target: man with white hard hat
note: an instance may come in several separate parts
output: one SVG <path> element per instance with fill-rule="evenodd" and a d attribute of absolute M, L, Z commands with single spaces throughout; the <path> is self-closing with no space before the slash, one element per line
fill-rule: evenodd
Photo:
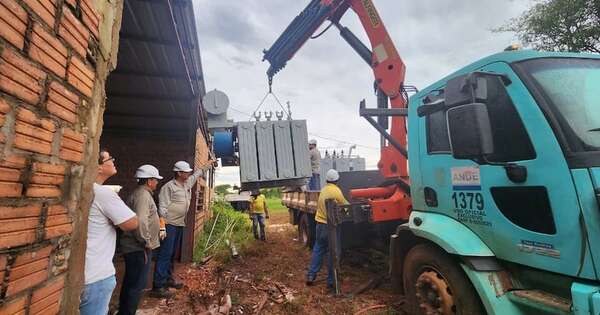
<path fill-rule="evenodd" d="M 142 292 L 146 285 L 152 258 L 152 251 L 160 246 L 160 226 L 158 213 L 158 209 L 153 198 L 153 193 L 156 189 L 159 182 L 163 178 L 156 167 L 147 164 L 141 166 L 136 170 L 135 177 L 137 180 L 138 186 L 129 197 L 127 203 L 138 216 L 139 224 L 138 229 L 123 233 L 120 239 L 121 252 L 124 254 L 125 266 L 125 273 L 119 299 L 119 315 L 135 315 Z M 163 291 L 163 296 L 167 297 L 173 295 L 167 291 Z"/>
<path fill-rule="evenodd" d="M 310 160 L 312 175 L 310 179 L 308 184 L 309 190 L 320 190 L 320 164 L 321 156 L 319 151 L 317 148 L 317 142 L 314 138 L 308 141 L 309 147 L 309 152 Z"/>
<path fill-rule="evenodd" d="M 159 214 L 166 222 L 166 238 L 161 242 L 161 246 L 158 254 L 153 281 L 153 291 L 157 296 L 162 297 L 165 289 L 169 287 L 178 289 L 182 287 L 182 284 L 175 281 L 172 275 L 172 271 L 174 254 L 181 241 L 185 224 L 185 220 L 190 204 L 192 187 L 196 184 L 199 177 L 203 175 L 205 170 L 211 167 L 214 161 L 210 160 L 204 167 L 194 171 L 186 161 L 179 161 L 175 163 L 173 168 L 174 174 L 174 178 L 165 184 L 161 189 L 159 195 Z"/>
<path fill-rule="evenodd" d="M 316 230 L 315 243 L 313 247 L 312 255 L 306 282 L 307 285 L 312 285 L 314 282 L 323 262 L 323 258 L 328 251 L 329 242 L 328 241 L 327 216 L 325 201 L 329 199 L 335 200 L 336 204 L 348 204 L 348 203 L 337 184 L 339 177 L 338 171 L 331 169 L 326 172 L 326 184 L 320 192 L 317 207 L 317 211 L 315 216 L 316 226 Z M 330 290 L 333 290 L 334 283 L 333 270 L 333 259 L 328 256 L 328 270 L 327 285 Z"/>

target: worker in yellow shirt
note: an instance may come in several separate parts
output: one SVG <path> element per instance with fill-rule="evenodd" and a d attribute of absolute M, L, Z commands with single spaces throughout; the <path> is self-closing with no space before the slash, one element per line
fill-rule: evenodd
<path fill-rule="evenodd" d="M 265 195 L 261 194 L 259 190 L 254 190 L 251 195 L 250 204 L 250 215 L 252 222 L 252 228 L 255 239 L 259 239 L 266 242 L 265 223 L 265 218 L 268 219 L 269 217 L 267 205 Z"/>
<path fill-rule="evenodd" d="M 315 243 L 313 247 L 312 256 L 307 276 L 306 284 L 311 285 L 313 284 L 320 269 L 323 261 L 323 257 L 328 251 L 329 243 L 328 239 L 327 218 L 325 203 L 326 199 L 331 199 L 335 200 L 337 204 L 348 204 L 340 189 L 337 185 L 337 181 L 339 180 L 339 175 L 337 171 L 333 169 L 329 169 L 326 174 L 326 184 L 320 192 L 317 207 L 317 211 L 315 216 L 316 226 L 316 230 Z M 330 289 L 333 289 L 334 284 L 333 267 L 333 259 L 328 256 L 328 271 L 327 284 Z"/>

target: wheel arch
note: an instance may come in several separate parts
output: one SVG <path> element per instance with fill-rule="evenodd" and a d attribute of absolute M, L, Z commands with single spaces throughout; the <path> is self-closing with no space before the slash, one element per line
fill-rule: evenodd
<path fill-rule="evenodd" d="M 457 263 L 463 263 L 468 268 L 478 271 L 493 271 L 501 269 L 497 262 L 493 253 L 476 234 L 461 223 L 449 217 L 439 214 L 413 211 L 409 222 L 398 226 L 390 241 L 390 254 L 389 271 L 394 289 L 404 295 L 403 280 L 404 261 L 411 248 L 418 244 L 429 243 L 439 248 L 443 251 L 457 258 Z M 444 231 L 451 233 L 452 237 L 444 237 Z"/>

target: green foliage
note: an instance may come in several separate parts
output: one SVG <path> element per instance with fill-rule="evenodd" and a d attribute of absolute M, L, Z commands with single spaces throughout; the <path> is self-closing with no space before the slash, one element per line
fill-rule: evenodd
<path fill-rule="evenodd" d="M 277 188 L 265 188 L 260 190 L 260 191 L 267 199 L 272 198 L 280 198 L 281 196 L 281 188 Z"/>
<path fill-rule="evenodd" d="M 515 32 L 524 45 L 530 46 L 538 50 L 557 51 L 587 52 L 600 53 L 600 0 L 537 0 L 533 6 L 518 17 L 511 19 L 508 23 L 493 31 L 502 32 Z"/>
<path fill-rule="evenodd" d="M 215 192 L 219 195 L 224 195 L 229 193 L 229 189 L 233 187 L 232 186 L 228 184 L 221 184 L 223 185 L 218 185 L 214 187 Z"/>
<path fill-rule="evenodd" d="M 196 243 L 196 247 L 194 251 L 194 261 L 198 262 L 207 256 L 214 255 L 217 259 L 224 260 L 228 259 L 231 255 L 230 249 L 224 240 L 230 239 L 235 245 L 240 253 L 249 245 L 249 241 L 253 239 L 252 234 L 250 221 L 247 214 L 236 211 L 226 202 L 215 202 L 212 207 L 213 211 L 213 217 L 205 223 L 203 231 Z"/>
<path fill-rule="evenodd" d="M 268 209 L 269 209 L 269 213 L 272 215 L 283 212 L 287 213 L 287 209 L 282 203 L 280 198 L 278 197 L 274 197 L 276 198 L 269 198 L 266 200 Z"/>

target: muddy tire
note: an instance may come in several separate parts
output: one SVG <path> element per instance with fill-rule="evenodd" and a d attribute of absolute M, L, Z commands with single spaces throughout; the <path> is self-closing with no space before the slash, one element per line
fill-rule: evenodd
<path fill-rule="evenodd" d="M 429 244 L 419 244 L 412 248 L 407 254 L 403 270 L 403 285 L 410 314 L 420 315 L 424 314 L 457 315 L 486 314 L 478 295 L 458 263 L 449 255 L 433 245 Z"/>
<path fill-rule="evenodd" d="M 312 249 L 314 242 L 314 236 L 310 228 L 309 219 L 307 214 L 301 214 L 301 217 L 298 226 L 298 237 L 300 241 L 306 247 L 310 249 Z"/>

